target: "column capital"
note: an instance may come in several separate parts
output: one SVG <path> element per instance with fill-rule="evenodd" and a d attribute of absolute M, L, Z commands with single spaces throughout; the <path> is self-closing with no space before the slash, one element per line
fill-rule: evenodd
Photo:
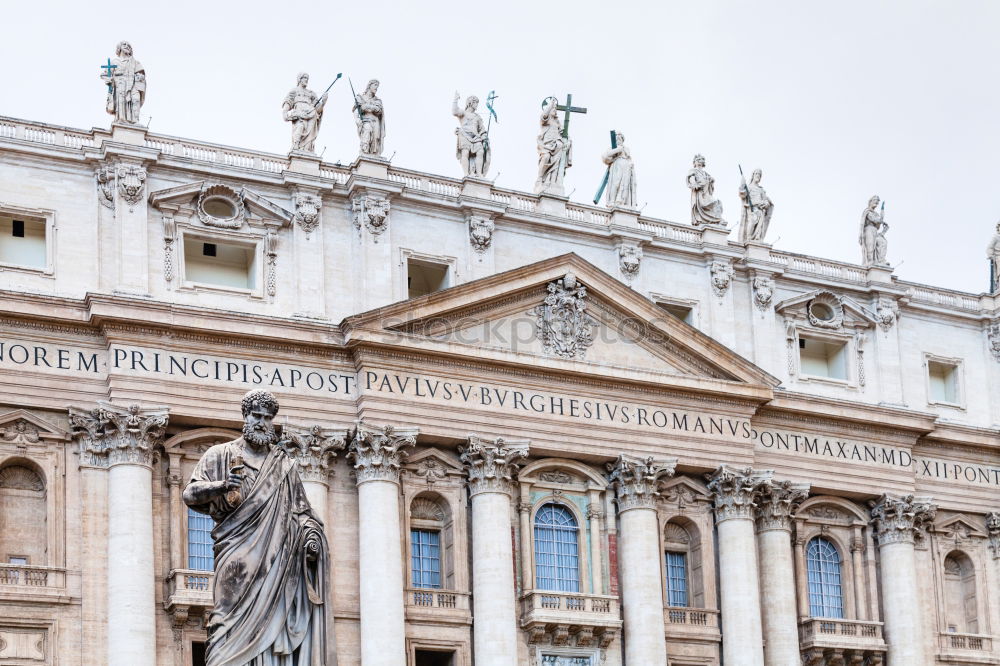
<path fill-rule="evenodd" d="M 285 425 L 282 431 L 281 445 L 288 455 L 297 462 L 303 480 L 320 482 L 326 484 L 333 471 L 333 465 L 339 452 L 346 448 L 348 433 L 346 429 L 336 429 L 315 425 L 308 427 Z"/>
<path fill-rule="evenodd" d="M 162 443 L 169 416 L 167 407 L 155 407 L 143 408 L 138 404 L 122 407 L 106 401 L 98 401 L 97 407 L 89 410 L 70 406 L 69 416 L 73 437 L 80 443 L 80 466 L 99 467 L 109 467 L 120 464 L 134 464 L 151 467 L 156 455 L 155 447 Z"/>
<path fill-rule="evenodd" d="M 758 486 L 754 497 L 757 531 L 780 530 L 791 532 L 791 519 L 801 503 L 809 497 L 810 484 L 794 483 L 786 480 L 762 483 Z"/>
<path fill-rule="evenodd" d="M 986 514 L 986 526 L 989 537 L 991 550 L 992 550 L 994 559 L 1000 559 L 1000 512 L 996 511 Z"/>
<path fill-rule="evenodd" d="M 387 481 L 398 484 L 401 464 L 407 453 L 403 448 L 415 446 L 418 429 L 411 427 L 397 428 L 391 425 L 374 426 L 358 421 L 350 446 L 347 458 L 353 461 L 358 485 L 368 481 Z"/>
<path fill-rule="evenodd" d="M 511 496 L 513 491 L 513 478 L 516 474 L 519 460 L 527 456 L 530 444 L 527 440 L 509 441 L 499 438 L 491 440 L 469 434 L 468 445 L 459 449 L 461 461 L 465 464 L 471 496 L 488 492 L 502 493 Z"/>
<path fill-rule="evenodd" d="M 650 456 L 645 458 L 620 454 L 615 462 L 607 464 L 608 477 L 615 490 L 619 513 L 638 508 L 651 509 L 655 508 L 655 500 L 659 495 L 658 488 L 661 478 L 673 476 L 678 458 L 668 458 L 657 460 Z"/>
<path fill-rule="evenodd" d="M 754 516 L 754 495 L 761 486 L 770 484 L 773 472 L 769 470 L 755 470 L 751 468 L 735 468 L 728 465 L 722 465 L 708 477 L 708 489 L 712 492 L 715 505 L 717 523 L 730 519 L 739 519 L 752 520 Z"/>
<path fill-rule="evenodd" d="M 895 543 L 914 543 L 916 534 L 934 519 L 937 508 L 928 497 L 917 497 L 910 495 L 902 497 L 884 494 L 876 501 L 869 501 L 870 512 L 879 547 Z"/>

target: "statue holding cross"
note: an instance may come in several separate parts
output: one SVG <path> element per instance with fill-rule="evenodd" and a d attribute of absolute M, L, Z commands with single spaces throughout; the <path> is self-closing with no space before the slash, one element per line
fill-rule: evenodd
<path fill-rule="evenodd" d="M 537 138 L 537 149 L 539 156 L 539 169 L 534 189 L 535 193 L 546 193 L 561 196 L 565 193 L 563 183 L 566 169 L 572 165 L 572 144 L 569 134 L 569 121 L 572 113 L 587 113 L 586 108 L 572 107 L 572 95 L 568 94 L 566 105 L 560 105 L 556 97 L 552 96 L 543 101 L 543 110 L 540 120 L 541 130 Z M 559 125 L 558 111 L 565 111 L 565 118 L 561 129 Z"/>
<path fill-rule="evenodd" d="M 115 122 L 134 124 L 140 124 L 140 110 L 145 98 L 146 84 L 144 67 L 133 56 L 133 51 L 129 42 L 123 41 L 116 46 L 116 57 L 113 61 L 109 59 L 108 64 L 100 67 L 106 71 L 100 75 L 108 88 L 106 108 L 107 112 L 115 116 Z"/>

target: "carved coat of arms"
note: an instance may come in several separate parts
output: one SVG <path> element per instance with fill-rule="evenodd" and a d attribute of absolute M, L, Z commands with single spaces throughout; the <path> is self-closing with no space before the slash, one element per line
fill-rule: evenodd
<path fill-rule="evenodd" d="M 587 349 L 593 342 L 596 323 L 586 312 L 586 287 L 578 283 L 573 273 L 569 273 L 563 278 L 549 283 L 547 287 L 548 293 L 543 303 L 535 308 L 532 312 L 536 317 L 536 333 L 543 345 L 545 353 L 569 359 L 583 359 Z"/>

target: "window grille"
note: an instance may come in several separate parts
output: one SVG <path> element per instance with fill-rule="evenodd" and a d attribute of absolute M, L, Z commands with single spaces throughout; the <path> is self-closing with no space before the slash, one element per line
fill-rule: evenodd
<path fill-rule="evenodd" d="M 673 552 L 667 551 L 666 558 L 668 605 L 672 607 L 685 607 L 689 606 L 687 579 L 687 554 L 682 552 Z"/>
<path fill-rule="evenodd" d="M 440 532 L 429 530 L 411 529 L 411 559 L 412 581 L 413 586 L 417 588 L 441 588 Z"/>
<path fill-rule="evenodd" d="M 534 532 L 535 563 L 536 569 L 536 588 L 542 590 L 569 592 L 580 592 L 578 541 L 578 528 L 576 520 L 568 509 L 556 504 L 546 504 L 539 509 L 535 517 Z"/>
<path fill-rule="evenodd" d="M 829 541 L 820 537 L 811 540 L 807 547 L 807 567 L 810 613 L 811 617 L 844 618 L 841 578 L 841 558 L 835 546 Z"/>
<path fill-rule="evenodd" d="M 214 544 L 211 534 L 213 527 L 213 520 L 208 516 L 188 508 L 188 569 L 211 572 L 214 568 Z"/>

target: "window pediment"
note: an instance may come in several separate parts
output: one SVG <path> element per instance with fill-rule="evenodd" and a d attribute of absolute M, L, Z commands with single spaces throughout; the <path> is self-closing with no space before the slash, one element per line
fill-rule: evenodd
<path fill-rule="evenodd" d="M 829 331 L 848 331 L 852 329 L 873 328 L 878 322 L 874 315 L 850 297 L 839 295 L 827 290 L 814 290 L 783 301 L 774 306 L 776 313 L 782 315 L 788 322 L 794 322 L 797 326 Z"/>
<path fill-rule="evenodd" d="M 289 227 L 294 217 L 293 213 L 267 199 L 257 192 L 245 186 L 237 187 L 218 182 L 198 181 L 188 184 L 161 190 L 151 193 L 149 199 L 151 205 L 159 210 L 198 221 L 204 226 L 225 229 L 242 229 L 243 225 Z"/>
<path fill-rule="evenodd" d="M 21 448 L 37 445 L 43 445 L 47 442 L 56 441 L 65 441 L 69 439 L 67 433 L 54 425 L 24 410 L 18 409 L 0 415 L 0 443 L 9 443 Z"/>

